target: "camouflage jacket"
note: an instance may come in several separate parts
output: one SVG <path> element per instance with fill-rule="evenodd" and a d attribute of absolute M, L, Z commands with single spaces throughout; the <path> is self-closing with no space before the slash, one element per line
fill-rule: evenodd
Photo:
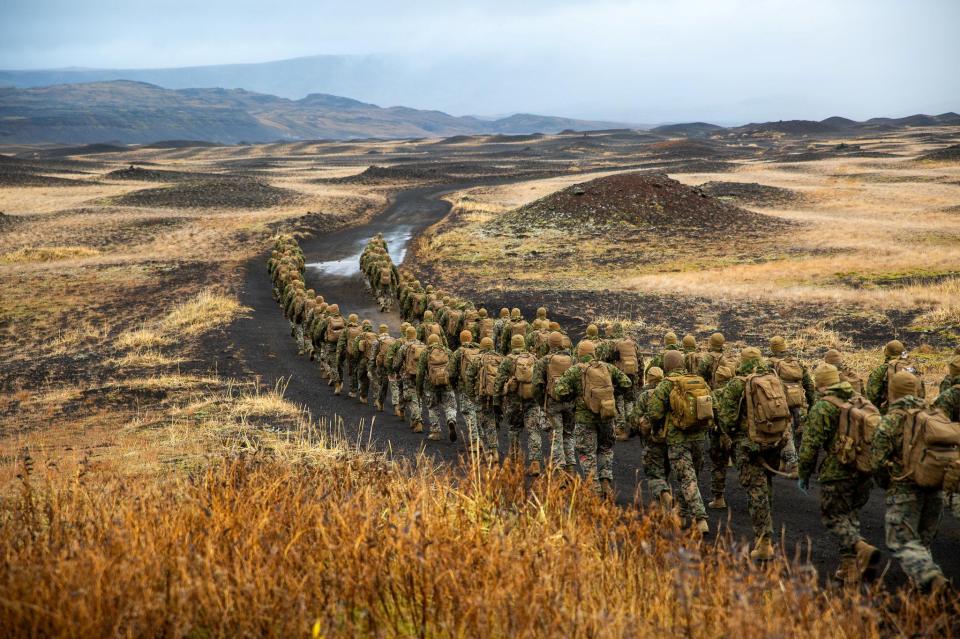
<path fill-rule="evenodd" d="M 576 360 L 572 355 L 568 349 L 559 349 L 550 351 L 538 359 L 533 372 L 534 395 L 537 402 L 542 405 L 547 402 L 554 401 L 552 397 L 548 397 L 547 391 L 548 377 L 548 367 L 552 357 L 558 355 L 563 355 L 571 357 L 571 361 L 575 364 Z"/>
<path fill-rule="evenodd" d="M 426 390 L 431 392 L 434 388 L 429 379 L 428 372 L 428 359 L 431 353 L 436 350 L 440 350 L 445 352 L 447 356 L 447 367 L 448 377 L 451 381 L 450 386 L 453 387 L 451 369 L 453 362 L 453 355 L 449 349 L 441 345 L 433 345 L 427 347 L 420 356 L 417 364 L 416 387 L 418 393 L 422 394 Z"/>
<path fill-rule="evenodd" d="M 480 348 L 479 344 L 475 342 L 469 342 L 460 345 L 452 355 L 451 368 L 451 385 L 472 400 L 475 396 L 475 386 L 469 383 L 469 375 L 468 370 L 463 370 L 464 349 L 475 349 L 479 352 Z"/>
<path fill-rule="evenodd" d="M 663 357 L 665 352 L 670 350 L 681 351 L 678 345 L 671 345 L 665 347 L 660 353 L 653 357 L 643 370 L 645 374 L 650 368 L 657 367 L 663 369 Z"/>
<path fill-rule="evenodd" d="M 314 337 L 314 341 L 317 343 L 326 343 L 326 333 L 328 324 L 332 318 L 339 317 L 345 320 L 341 313 L 335 314 L 325 314 L 324 318 L 316 326 Z"/>
<path fill-rule="evenodd" d="M 906 396 L 892 402 L 886 415 L 882 418 L 873 438 L 871 446 L 871 463 L 879 484 L 886 487 L 890 484 L 902 483 L 913 484 L 910 479 L 895 480 L 904 475 L 902 454 L 903 444 L 903 427 L 906 417 L 905 410 L 923 408 L 925 404 L 924 400 L 913 396 Z"/>
<path fill-rule="evenodd" d="M 501 353 L 505 352 L 501 348 L 501 339 L 504 328 L 505 325 L 509 323 L 509 318 L 497 318 L 494 322 L 493 333 L 492 337 L 494 344 L 494 349 Z"/>
<path fill-rule="evenodd" d="M 439 322 L 433 321 L 428 322 L 422 322 L 418 325 L 417 332 L 418 339 L 419 339 L 425 343 L 430 334 L 432 334 L 427 332 L 428 327 L 437 326 L 441 330 L 437 333 L 443 345 L 447 346 L 447 338 L 442 326 Z"/>
<path fill-rule="evenodd" d="M 939 386 L 939 391 L 941 394 L 947 391 L 951 387 L 956 385 L 960 385 L 960 376 L 953 376 L 947 375 L 941 382 Z"/>
<path fill-rule="evenodd" d="M 396 351 L 393 361 L 392 370 L 405 379 L 409 377 L 404 370 L 407 349 L 412 344 L 423 344 L 418 340 L 404 340 L 398 340 Z"/>
<path fill-rule="evenodd" d="M 514 324 L 515 325 L 523 324 L 523 334 L 525 337 L 530 325 L 526 321 L 521 319 L 516 321 L 512 320 L 504 324 L 500 337 L 500 347 L 503 352 L 508 352 L 511 348 L 512 332 Z"/>
<path fill-rule="evenodd" d="M 627 340 L 633 343 L 636 350 L 638 362 L 638 371 L 644 370 L 643 357 L 640 352 L 639 346 L 634 339 L 627 337 L 620 336 L 606 339 L 604 339 L 597 347 L 597 358 L 603 361 L 610 363 L 615 364 L 619 357 L 618 346 L 620 342 Z"/>
<path fill-rule="evenodd" d="M 726 355 L 725 351 L 708 350 L 704 353 L 696 374 L 703 378 L 712 388 L 713 382 L 713 377 L 715 368 L 719 359 Z"/>
<path fill-rule="evenodd" d="M 736 372 L 737 376 L 733 378 L 721 389 L 715 395 L 716 399 L 715 410 L 719 430 L 750 452 L 760 452 L 760 446 L 749 439 L 746 424 L 746 408 L 743 401 L 746 379 L 747 375 L 771 372 L 767 366 L 759 362 L 747 362 L 740 365 Z"/>
<path fill-rule="evenodd" d="M 960 377 L 949 378 L 955 380 L 955 384 L 946 386 L 945 390 L 941 384 L 941 392 L 933 403 L 933 406 L 942 410 L 954 421 L 960 421 L 960 384 Z"/>
<path fill-rule="evenodd" d="M 646 412 L 652 431 L 665 431 L 667 443 L 671 445 L 679 445 L 689 442 L 696 442 L 703 441 L 706 437 L 706 429 L 696 429 L 685 431 L 676 428 L 670 402 L 670 395 L 674 385 L 674 379 L 686 374 L 685 369 L 676 369 L 666 374 L 665 378 L 658 384 L 648 398 Z"/>
<path fill-rule="evenodd" d="M 360 354 L 358 350 L 354 348 L 354 353 L 352 356 L 349 354 L 348 335 L 350 329 L 359 327 L 360 323 L 351 323 L 347 322 L 339 337 L 336 347 L 335 355 L 337 363 L 349 358 L 354 361 Z"/>
<path fill-rule="evenodd" d="M 634 406 L 632 418 L 638 426 L 644 421 L 649 422 L 647 415 L 650 397 L 658 384 L 645 384 L 639 392 Z"/>
<path fill-rule="evenodd" d="M 876 406 L 884 413 L 886 412 L 887 386 L 887 375 L 889 363 L 895 359 L 895 357 L 886 357 L 884 363 L 876 367 L 869 376 L 866 386 L 865 395 L 868 400 Z"/>
<path fill-rule="evenodd" d="M 480 375 L 480 362 L 478 358 L 466 371 L 466 384 L 469 390 L 468 397 L 475 401 L 484 405 L 500 405 L 496 397 L 492 398 L 480 398 L 477 387 Z M 498 354 L 494 348 L 487 350 L 481 350 L 481 355 L 492 353 Z"/>
<path fill-rule="evenodd" d="M 601 417 L 588 408 L 584 399 L 582 382 L 583 376 L 583 364 L 588 364 L 594 359 L 590 355 L 580 358 L 580 363 L 576 364 L 557 380 L 555 387 L 556 394 L 563 399 L 575 398 L 574 412 L 576 424 L 596 427 L 603 423 Z M 611 364 L 604 363 L 610 372 L 615 394 L 620 395 L 632 387 L 632 383 L 628 376 Z"/>
<path fill-rule="evenodd" d="M 384 367 L 389 375 L 395 375 L 397 371 L 395 364 L 396 363 L 401 346 L 406 341 L 405 338 L 397 338 L 389 348 L 384 357 Z"/>
<path fill-rule="evenodd" d="M 825 451 L 825 456 L 819 470 L 819 481 L 823 483 L 851 479 L 861 476 L 854 466 L 842 464 L 837 457 L 835 451 L 837 432 L 839 427 L 841 411 L 839 407 L 824 399 L 819 399 L 810 407 L 799 453 L 799 478 L 809 480 L 816 468 L 820 450 Z M 825 389 L 825 395 L 831 395 L 844 402 L 854 396 L 854 390 L 848 382 L 841 382 Z"/>

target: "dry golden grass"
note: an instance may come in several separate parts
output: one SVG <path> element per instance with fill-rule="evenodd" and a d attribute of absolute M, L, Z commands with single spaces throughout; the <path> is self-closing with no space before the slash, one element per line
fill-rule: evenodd
<path fill-rule="evenodd" d="M 191 336 L 199 334 L 231 322 L 237 315 L 248 310 L 240 305 L 236 299 L 213 291 L 208 289 L 200 292 L 193 298 L 182 303 L 172 310 L 160 323 L 161 329 L 170 333 Z"/>
<path fill-rule="evenodd" d="M 59 247 L 22 248 L 0 255 L 0 263 L 10 264 L 32 262 L 46 262 L 98 256 L 100 251 L 86 247 L 70 246 L 57 246 Z"/>

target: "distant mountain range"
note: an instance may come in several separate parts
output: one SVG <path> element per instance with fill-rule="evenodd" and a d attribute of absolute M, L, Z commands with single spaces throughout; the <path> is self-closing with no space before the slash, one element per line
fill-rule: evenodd
<path fill-rule="evenodd" d="M 173 90 L 142 82 L 123 80 L 26 88 L 0 88 L 0 143 L 94 143 L 98 142 L 145 143 L 169 139 L 188 139 L 226 143 L 318 139 L 447 137 L 452 135 L 554 133 L 566 130 L 590 130 L 620 127 L 624 124 L 525 114 L 489 120 L 468 116 L 459 118 L 442 112 L 398 107 L 384 108 L 348 98 L 316 93 L 296 100 L 239 89 L 193 88 Z"/>

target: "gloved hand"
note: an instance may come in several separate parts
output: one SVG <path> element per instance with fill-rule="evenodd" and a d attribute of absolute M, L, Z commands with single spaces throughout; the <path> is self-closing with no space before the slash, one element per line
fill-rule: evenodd
<path fill-rule="evenodd" d="M 798 478 L 797 483 L 798 488 L 803 494 L 807 494 L 809 489 L 809 478 Z"/>

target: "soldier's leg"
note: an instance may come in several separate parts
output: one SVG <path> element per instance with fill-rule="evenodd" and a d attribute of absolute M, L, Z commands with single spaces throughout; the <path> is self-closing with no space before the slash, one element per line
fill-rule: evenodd
<path fill-rule="evenodd" d="M 838 544 L 840 558 L 856 556 L 854 546 L 861 538 L 859 518 L 859 512 L 869 496 L 869 486 L 863 487 L 859 481 L 854 479 L 829 482 L 822 482 L 820 490 L 821 500 L 821 517 L 825 528 Z"/>
<path fill-rule="evenodd" d="M 498 454 L 498 444 L 496 415 L 491 406 L 478 407 L 478 420 L 483 446 L 488 455 L 494 455 Z"/>
<path fill-rule="evenodd" d="M 709 434 L 709 442 L 710 448 L 709 453 L 711 464 L 711 492 L 715 503 L 720 499 L 724 497 L 728 463 L 730 456 L 730 451 L 722 445 L 720 432 L 716 430 L 711 430 Z"/>
<path fill-rule="evenodd" d="M 508 399 L 504 398 L 502 406 L 503 410 L 503 419 L 508 428 L 508 455 L 518 458 L 522 460 L 523 454 L 521 439 L 523 424 L 523 417 L 519 400 L 512 397 Z"/>
<path fill-rule="evenodd" d="M 330 352 L 330 344 L 325 341 L 320 344 L 320 355 L 318 365 L 320 369 L 322 377 L 329 379 L 331 375 L 331 370 L 330 361 L 331 357 Z"/>
<path fill-rule="evenodd" d="M 294 330 L 294 336 L 297 344 L 298 350 L 298 355 L 303 355 L 305 350 L 304 334 L 303 325 L 300 323 L 296 323 Z"/>
<path fill-rule="evenodd" d="M 760 463 L 760 457 L 753 454 L 743 446 L 738 445 L 735 452 L 740 482 L 748 496 L 748 511 L 750 515 L 755 538 L 759 540 L 764 537 L 771 541 L 773 540 L 773 526 L 770 505 L 770 487 L 768 474 Z"/>
<path fill-rule="evenodd" d="M 576 423 L 573 404 L 569 403 L 562 408 L 563 432 L 563 453 L 566 460 L 567 470 L 571 472 L 575 471 L 577 460 L 577 456 L 575 451 L 576 439 Z"/>
<path fill-rule="evenodd" d="M 417 392 L 415 383 L 411 380 L 405 379 L 403 382 L 403 398 L 405 418 L 410 425 L 415 427 L 419 424 L 422 428 L 422 408 L 419 394 Z"/>
<path fill-rule="evenodd" d="M 794 423 L 788 426 L 786 442 L 781 451 L 780 460 L 782 468 L 786 470 L 795 469 L 798 463 L 798 456 L 794 438 L 795 428 Z M 771 468 L 777 468 L 777 465 L 772 465 Z"/>
<path fill-rule="evenodd" d="M 471 451 L 479 451 L 483 446 L 484 439 L 479 421 L 478 411 L 477 407 L 466 394 L 461 393 L 459 402 L 460 410 L 467 428 L 469 447 Z"/>
<path fill-rule="evenodd" d="M 595 492 L 600 492 L 600 486 L 598 474 L 598 461 L 597 457 L 598 441 L 598 434 L 596 428 L 591 425 L 578 424 L 577 433 L 577 443 L 576 447 L 580 465 L 586 478 Z"/>
<path fill-rule="evenodd" d="M 361 361 L 359 355 L 351 358 L 348 358 L 350 375 L 349 379 L 350 383 L 349 394 L 350 397 L 355 397 L 359 390 L 361 370 L 360 361 Z"/>
<path fill-rule="evenodd" d="M 439 392 L 434 389 L 428 384 L 424 384 L 423 400 L 426 404 L 430 435 L 431 439 L 438 439 L 441 431 L 440 423 L 441 421 L 441 414 L 440 397 Z"/>
<path fill-rule="evenodd" d="M 452 441 L 456 441 L 457 437 L 456 425 L 457 411 L 457 405 L 456 396 L 454 390 L 448 385 L 438 390 L 439 407 L 441 411 L 441 416 L 448 430 L 448 438 Z"/>
<path fill-rule="evenodd" d="M 920 518 L 919 531 L 922 543 L 929 549 L 933 540 L 936 535 L 942 520 L 944 505 L 944 495 L 942 491 L 926 493 Z"/>
<path fill-rule="evenodd" d="M 523 413 L 523 426 L 527 434 L 527 454 L 529 462 L 537 461 L 541 465 L 543 464 L 542 441 L 542 424 L 543 414 L 539 405 L 532 401 L 525 401 Z"/>
<path fill-rule="evenodd" d="M 614 431 L 616 439 L 622 441 L 628 439 L 628 434 L 626 424 L 625 399 L 623 395 L 617 395 L 615 399 L 616 409 L 616 414 L 614 420 Z"/>
<path fill-rule="evenodd" d="M 388 377 L 388 383 L 391 403 L 395 408 L 401 406 L 401 384 L 399 378 L 393 374 Z M 398 416 L 402 416 L 402 410 L 400 410 Z"/>
<path fill-rule="evenodd" d="M 887 493 L 886 499 L 885 530 L 886 545 L 899 562 L 904 571 L 918 587 L 924 588 L 936 577 L 943 574 L 933 559 L 930 549 L 924 539 L 924 531 L 929 539 L 933 537 L 929 533 L 934 506 L 930 508 L 927 514 L 926 531 L 923 527 L 924 511 L 926 510 L 925 497 L 921 489 L 902 485 L 894 485 Z M 942 499 L 939 501 L 942 509 Z"/>
<path fill-rule="evenodd" d="M 602 421 L 597 430 L 597 476 L 598 480 L 602 480 L 613 481 L 613 466 L 614 456 L 613 451 L 616 438 L 614 431 L 615 427 L 614 420 Z"/>
<path fill-rule="evenodd" d="M 670 492 L 668 478 L 670 466 L 668 460 L 667 446 L 665 443 L 647 442 L 643 457 L 644 474 L 646 478 L 649 491 L 653 500 L 659 499 L 660 495 L 665 492 Z"/>
<path fill-rule="evenodd" d="M 702 520 L 707 518 L 701 495 L 699 489 L 697 467 L 698 463 L 702 463 L 702 454 L 695 452 L 694 447 L 700 447 L 700 442 L 685 442 L 687 443 L 668 445 L 668 456 L 671 467 L 676 473 L 679 486 L 679 498 L 681 515 L 690 521 Z"/>
<path fill-rule="evenodd" d="M 551 445 L 550 443 L 550 464 L 556 468 L 563 468 L 567 466 L 566 456 L 564 450 L 564 436 L 563 409 L 561 404 L 557 402 L 549 402 L 544 411 L 545 428 L 550 432 Z"/>

